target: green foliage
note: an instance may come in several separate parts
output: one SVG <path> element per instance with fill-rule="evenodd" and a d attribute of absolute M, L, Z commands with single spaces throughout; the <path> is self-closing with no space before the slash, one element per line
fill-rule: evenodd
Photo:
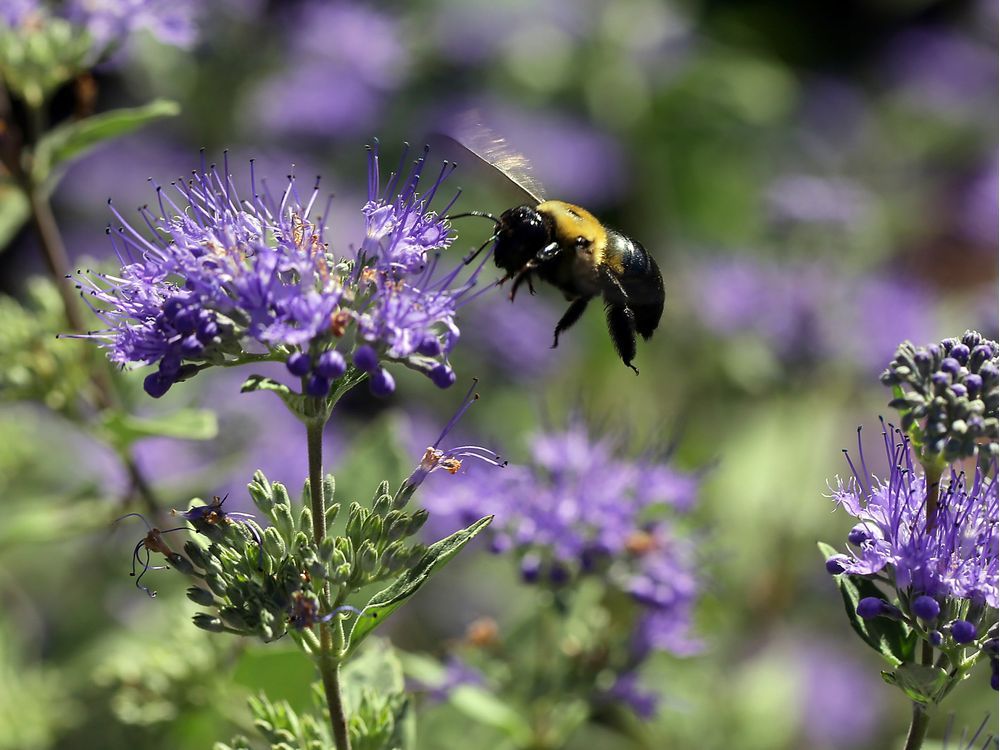
<path fill-rule="evenodd" d="M 913 702 L 926 705 L 937 703 L 946 693 L 951 679 L 948 672 L 941 667 L 930 665 L 911 663 L 904 663 L 892 672 L 882 671 L 883 678 L 886 682 L 898 686 Z"/>
<path fill-rule="evenodd" d="M 67 326 L 60 296 L 52 281 L 32 277 L 26 284 L 26 300 L 24 304 L 11 297 L 0 295 L 0 401 L 37 401 L 54 411 L 74 419 L 79 413 L 82 403 L 95 399 L 87 364 L 90 352 L 81 341 L 56 340 L 56 333 L 66 330 Z"/>
<path fill-rule="evenodd" d="M 373 642 L 344 668 L 341 675 L 343 699 L 348 716 L 352 747 L 356 750 L 409 750 L 414 749 L 412 711 L 405 693 L 402 669 L 394 652 L 387 642 Z M 249 700 L 255 726 L 271 750 L 333 750 L 334 744 L 330 735 L 329 720 L 322 683 L 316 682 L 312 690 L 313 713 L 296 712 L 287 701 L 273 702 L 262 694 Z M 253 750 L 260 746 L 239 735 L 228 744 L 217 743 L 214 750 Z"/>
<path fill-rule="evenodd" d="M 106 411 L 102 414 L 100 433 L 106 438 L 107 442 L 121 451 L 126 449 L 143 438 L 160 436 L 201 441 L 214 439 L 218 433 L 218 424 L 216 414 L 210 410 L 190 409 L 183 409 L 175 412 L 149 417 L 140 417 L 117 411 Z"/>
<path fill-rule="evenodd" d="M 905 662 L 912 661 L 918 639 L 917 635 L 905 622 L 881 617 L 866 620 L 857 614 L 857 607 L 860 600 L 866 597 L 886 598 L 883 593 L 874 582 L 860 576 L 846 574 L 834 575 L 834 580 L 841 594 L 846 612 L 851 626 L 863 641 L 880 654 L 892 666 L 897 667 Z M 835 549 L 823 543 L 818 543 L 825 560 L 836 553 Z"/>
<path fill-rule="evenodd" d="M 65 680 L 53 669 L 26 666 L 22 661 L 4 623 L 0 623 L 0 750 L 40 750 L 51 747 L 59 732 L 75 723 L 80 717 L 81 708 L 72 698 Z"/>
<path fill-rule="evenodd" d="M 349 641 L 351 648 L 355 648 L 378 624 L 399 607 L 421 587 L 434 572 L 449 561 L 470 541 L 492 521 L 492 515 L 481 519 L 469 526 L 430 546 L 415 564 L 409 568 L 387 588 L 375 595 L 367 604 L 352 629 Z"/>
<path fill-rule="evenodd" d="M 85 118 L 66 122 L 50 130 L 40 138 L 33 151 L 32 178 L 35 185 L 47 185 L 51 189 L 65 167 L 73 161 L 83 156 L 96 146 L 106 141 L 128 134 L 162 118 L 176 116 L 181 112 L 177 102 L 161 99 L 157 99 L 143 106 L 113 110 Z"/>
<path fill-rule="evenodd" d="M 0 26 L 0 75 L 11 92 L 32 107 L 40 107 L 54 90 L 85 70 L 93 61 L 91 55 L 92 39 L 77 27 L 62 19 L 46 18 L 43 23 L 33 24 L 15 31 L 4 25 Z"/>
<path fill-rule="evenodd" d="M 7 177 L 0 176 L 0 253 L 6 248 L 29 219 L 30 215 L 30 204 L 22 189 L 11 179 Z"/>

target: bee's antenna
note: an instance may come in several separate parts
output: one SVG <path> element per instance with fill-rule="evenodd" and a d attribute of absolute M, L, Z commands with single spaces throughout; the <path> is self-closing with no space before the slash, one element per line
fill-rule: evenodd
<path fill-rule="evenodd" d="M 487 239 L 479 248 L 463 259 L 463 265 L 468 265 L 489 245 L 498 239 L 498 235 L 494 234 Z"/>
<path fill-rule="evenodd" d="M 444 217 L 450 221 L 458 218 L 471 217 L 479 217 L 486 218 L 494 222 L 498 227 L 500 224 L 500 220 L 491 214 L 479 211 L 472 211 L 451 215 Z"/>

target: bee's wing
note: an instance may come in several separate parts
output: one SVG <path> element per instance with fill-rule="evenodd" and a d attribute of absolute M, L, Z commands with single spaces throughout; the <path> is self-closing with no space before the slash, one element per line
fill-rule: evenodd
<path fill-rule="evenodd" d="M 483 124 L 479 111 L 472 110 L 459 115 L 455 126 L 440 134 L 456 143 L 464 149 L 498 171 L 516 188 L 525 195 L 535 204 L 545 201 L 545 190 L 532 173 L 531 165 L 527 158 L 510 147 L 505 139 Z"/>

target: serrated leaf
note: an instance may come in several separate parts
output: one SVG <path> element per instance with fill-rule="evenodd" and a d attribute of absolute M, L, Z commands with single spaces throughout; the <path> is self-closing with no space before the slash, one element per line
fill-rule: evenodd
<path fill-rule="evenodd" d="M 912 701 L 925 705 L 937 702 L 943 695 L 950 679 L 947 671 L 940 667 L 927 664 L 904 663 L 892 675 L 892 683 L 899 687 Z"/>
<path fill-rule="evenodd" d="M 139 107 L 118 109 L 62 124 L 51 130 L 40 139 L 34 153 L 32 177 L 37 186 L 56 178 L 58 169 L 83 155 L 93 147 L 103 142 L 132 132 L 155 120 L 178 115 L 181 107 L 174 101 L 159 99 Z"/>
<path fill-rule="evenodd" d="M 9 181 L 0 181 L 0 252 L 7 246 L 28 220 L 30 215 L 30 206 L 28 200 L 23 191 Z"/>
<path fill-rule="evenodd" d="M 841 593 L 850 624 L 857 634 L 873 649 L 880 653 L 887 662 L 895 668 L 912 658 L 916 643 L 916 635 L 903 622 L 881 617 L 868 620 L 861 618 L 857 613 L 857 607 L 860 600 L 866 597 L 885 598 L 884 593 L 871 581 L 862 577 L 845 574 L 832 576 Z M 837 553 L 836 549 L 821 542 L 817 544 L 825 559 Z"/>
<path fill-rule="evenodd" d="M 373 596 L 356 620 L 349 639 L 349 646 L 352 650 L 385 619 L 419 589 L 433 573 L 451 559 L 470 541 L 492 522 L 494 516 L 487 516 L 469 526 L 430 546 L 415 566 L 406 571 L 387 588 Z"/>
<path fill-rule="evenodd" d="M 190 409 L 182 409 L 172 413 L 153 417 L 140 417 L 115 411 L 107 412 L 102 419 L 102 427 L 111 442 L 119 448 L 126 448 L 141 439 L 149 437 L 168 437 L 192 440 L 211 440 L 218 435 L 218 424 L 216 414 L 210 410 Z"/>

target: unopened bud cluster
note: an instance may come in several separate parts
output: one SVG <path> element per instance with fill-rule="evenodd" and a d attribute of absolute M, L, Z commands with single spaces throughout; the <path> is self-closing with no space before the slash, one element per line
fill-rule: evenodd
<path fill-rule="evenodd" d="M 949 338 L 938 343 L 918 348 L 908 341 L 901 344 L 888 368 L 881 376 L 881 382 L 896 389 L 896 396 L 889 404 L 901 412 L 902 428 L 929 453 L 941 456 L 947 462 L 975 455 L 978 450 L 993 453 L 998 439 L 998 388 L 1000 384 L 999 345 L 974 331 L 967 331 L 961 339 Z"/>
<path fill-rule="evenodd" d="M 314 541 L 312 512 L 307 502 L 295 508 L 284 485 L 270 482 L 258 471 L 248 489 L 256 506 L 272 524 L 264 529 L 251 519 L 223 523 L 221 511 L 198 512 L 215 506 L 198 506 L 182 514 L 198 532 L 184 546 L 185 557 L 174 554 L 170 561 L 174 568 L 195 578 L 199 584 L 187 590 L 189 599 L 211 611 L 197 614 L 193 622 L 204 630 L 260 637 L 265 643 L 282 636 L 290 627 L 302 629 L 331 618 L 334 611 L 324 591 L 329 584 L 332 599 L 339 600 L 364 586 L 396 576 L 413 565 L 427 552 L 423 545 L 406 543 L 426 522 L 427 511 L 406 512 L 398 499 L 388 493 L 388 484 L 384 482 L 377 488 L 371 509 L 351 503 L 344 536 L 327 536 L 318 546 Z M 331 526 L 340 514 L 341 504 L 333 503 L 326 510 L 326 523 Z M 323 483 L 325 496 L 332 499 L 335 487 L 332 476 Z"/>

